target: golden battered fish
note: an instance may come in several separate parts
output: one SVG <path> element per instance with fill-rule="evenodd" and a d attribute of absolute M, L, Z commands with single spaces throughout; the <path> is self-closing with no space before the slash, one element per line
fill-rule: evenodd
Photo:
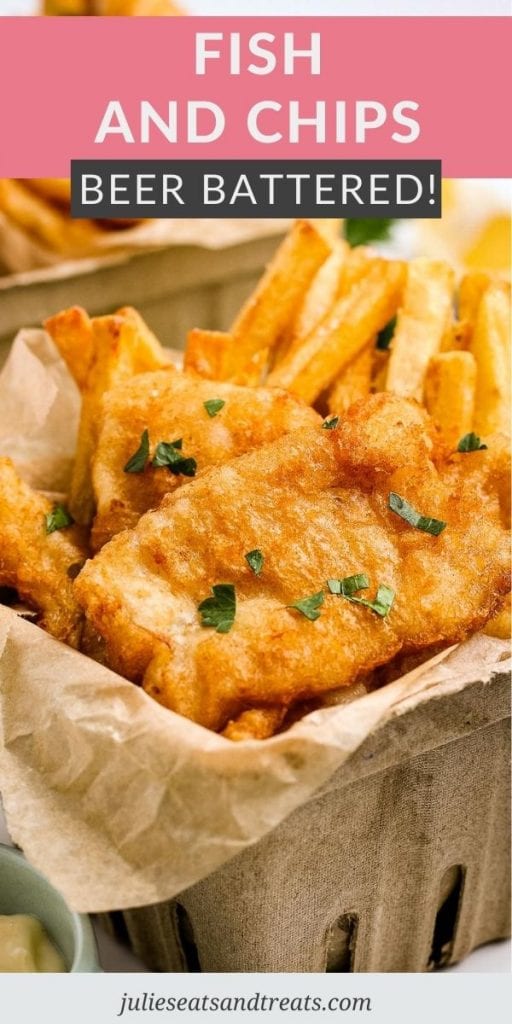
<path fill-rule="evenodd" d="M 55 508 L 47 498 L 35 491 L 19 477 L 11 461 L 0 457 L 0 587 L 12 588 L 16 590 L 21 600 L 37 612 L 39 624 L 56 638 L 77 648 L 79 642 L 83 615 L 74 595 L 72 580 L 80 570 L 87 556 L 87 551 L 82 531 L 72 524 L 65 525 L 68 518 L 62 506 Z"/>
<path fill-rule="evenodd" d="M 279 389 L 254 388 L 250 389 L 223 382 L 207 381 L 170 368 L 139 375 L 120 385 L 105 396 L 92 470 L 93 488 L 97 511 L 92 530 L 92 550 L 98 550 L 104 543 L 121 530 L 135 526 L 141 515 L 149 509 L 156 508 L 164 496 L 207 468 L 224 462 L 298 428 L 320 424 L 320 416 L 298 399 Z M 148 457 L 127 472 L 130 459 L 139 448 L 143 432 L 147 431 Z M 173 451 L 160 449 L 159 467 L 152 464 L 158 447 L 163 442 L 180 446 Z"/>
<path fill-rule="evenodd" d="M 158 509 L 143 516 L 135 529 L 118 535 L 82 570 L 74 589 L 91 625 L 106 640 L 111 666 L 145 687 L 160 703 L 214 730 L 221 730 L 248 709 L 286 707 L 353 683 L 398 654 L 452 644 L 484 625 L 510 587 L 509 544 L 493 474 L 482 489 L 474 487 L 482 452 L 467 453 L 454 461 L 441 449 L 427 414 L 414 402 L 384 393 L 355 404 L 335 429 L 310 426 L 215 468 L 165 498 Z"/>

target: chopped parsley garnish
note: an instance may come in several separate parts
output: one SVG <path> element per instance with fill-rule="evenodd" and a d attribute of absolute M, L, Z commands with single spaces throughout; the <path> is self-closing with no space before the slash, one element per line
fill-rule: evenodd
<path fill-rule="evenodd" d="M 235 620 L 236 608 L 236 600 L 235 587 L 231 584 L 218 584 L 211 587 L 214 596 L 205 599 L 197 606 L 201 616 L 201 626 L 214 628 L 219 633 L 226 633 L 230 631 Z"/>
<path fill-rule="evenodd" d="M 437 537 L 445 528 L 447 523 L 432 517 L 422 515 L 415 510 L 407 501 L 395 492 L 389 492 L 388 505 L 390 509 L 415 528 Z"/>
<path fill-rule="evenodd" d="M 326 420 L 322 423 L 322 427 L 327 430 L 332 430 L 336 428 L 339 422 L 339 416 L 335 416 Z"/>
<path fill-rule="evenodd" d="M 388 323 L 377 335 L 376 346 L 377 350 L 387 350 L 389 347 L 395 331 L 396 325 L 396 315 Z"/>
<path fill-rule="evenodd" d="M 384 584 L 380 585 L 374 600 L 359 597 L 355 596 L 359 590 L 367 589 L 370 585 L 369 577 L 365 574 L 361 573 L 341 579 L 328 579 L 327 584 L 328 588 L 331 593 L 345 598 L 352 603 L 363 605 L 382 617 L 386 617 L 391 609 L 395 596 L 393 589 Z"/>
<path fill-rule="evenodd" d="M 249 566 L 255 575 L 259 575 L 263 569 L 264 561 L 263 553 L 258 549 L 254 549 L 247 553 L 244 556 Z"/>
<path fill-rule="evenodd" d="M 354 219 L 349 218 L 344 221 L 344 235 L 351 247 L 366 244 L 372 241 L 384 241 L 388 239 L 390 235 L 391 228 L 394 222 L 393 219 L 377 218 L 366 219 L 362 218 Z"/>
<path fill-rule="evenodd" d="M 141 436 L 139 448 L 137 450 L 130 458 L 124 467 L 124 472 L 129 473 L 140 473 L 144 471 L 149 455 L 149 434 L 147 429 L 145 429 Z"/>
<path fill-rule="evenodd" d="M 218 414 L 225 405 L 225 401 L 221 399 L 211 399 L 204 402 L 203 405 L 209 417 L 213 418 Z"/>
<path fill-rule="evenodd" d="M 390 587 L 384 584 L 379 585 L 375 599 L 371 600 L 357 597 L 353 595 L 341 594 L 350 601 L 364 606 L 370 609 L 382 617 L 386 617 L 392 607 L 395 597 L 395 591 Z"/>
<path fill-rule="evenodd" d="M 62 504 L 57 504 L 50 513 L 46 514 L 45 519 L 45 526 L 46 534 L 50 534 L 58 530 L 68 527 L 74 523 L 74 519 Z"/>
<path fill-rule="evenodd" d="M 152 467 L 159 468 L 166 467 L 173 475 L 182 475 L 190 477 L 196 476 L 197 463 L 195 459 L 190 457 L 186 459 L 182 454 L 182 438 L 172 442 L 161 442 L 157 445 L 154 456 L 152 460 Z"/>
<path fill-rule="evenodd" d="M 321 591 L 317 593 L 299 600 L 287 606 L 289 608 L 297 610 L 309 620 L 314 621 L 320 617 L 320 613 L 319 608 L 324 604 L 324 593 Z"/>
<path fill-rule="evenodd" d="M 470 432 L 463 436 L 459 441 L 457 447 L 457 452 L 466 453 L 481 450 L 487 450 L 487 445 L 481 442 L 480 438 L 475 432 Z"/>
<path fill-rule="evenodd" d="M 349 597 L 360 590 L 369 588 L 370 582 L 367 575 L 362 573 L 339 579 L 330 579 L 326 582 L 330 593 L 342 596 Z"/>

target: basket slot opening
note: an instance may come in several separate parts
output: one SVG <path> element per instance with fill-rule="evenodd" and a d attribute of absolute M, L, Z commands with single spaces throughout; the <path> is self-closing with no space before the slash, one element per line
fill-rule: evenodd
<path fill-rule="evenodd" d="M 325 972 L 335 972 L 346 973 L 353 972 L 359 918 L 356 913 L 350 912 L 339 917 L 327 932 Z"/>
<path fill-rule="evenodd" d="M 108 915 L 109 919 L 110 929 L 115 938 L 122 944 L 128 947 L 131 946 L 129 934 L 124 914 L 120 911 L 113 911 Z"/>
<path fill-rule="evenodd" d="M 465 868 L 460 865 L 454 865 L 446 870 L 441 880 L 439 904 L 435 922 L 431 950 L 428 962 L 427 969 L 432 971 L 446 966 L 450 961 L 453 949 L 460 912 L 465 873 Z"/>
<path fill-rule="evenodd" d="M 188 972 L 195 973 L 201 972 L 201 966 L 193 929 L 190 918 L 184 907 L 180 903 L 175 903 L 174 914 L 176 930 L 176 934 L 183 958 L 185 968 Z"/>

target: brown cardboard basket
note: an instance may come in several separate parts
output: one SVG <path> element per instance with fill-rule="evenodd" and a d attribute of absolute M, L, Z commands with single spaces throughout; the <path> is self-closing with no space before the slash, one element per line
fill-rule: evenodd
<path fill-rule="evenodd" d="M 241 305 L 259 279 L 266 264 L 274 253 L 282 234 L 281 224 L 276 224 L 275 232 L 216 248 L 201 247 L 197 245 L 177 245 L 128 256 L 112 256 L 54 268 L 0 278 L 0 366 L 4 360 L 16 332 L 23 327 L 40 326 L 45 318 L 68 306 L 80 304 L 92 315 L 105 314 L 128 304 L 135 306 L 164 344 L 175 349 L 183 349 L 187 331 L 196 326 L 214 329 L 227 329 Z"/>
<path fill-rule="evenodd" d="M 270 834 L 170 902 L 102 916 L 110 931 L 129 943 L 136 954 L 153 970 L 176 972 L 426 972 L 461 960 L 479 945 L 510 935 L 510 800 L 509 787 L 510 673 L 497 673 L 488 684 L 474 682 L 456 693 L 432 698 L 403 713 L 372 734 L 328 783 Z"/>

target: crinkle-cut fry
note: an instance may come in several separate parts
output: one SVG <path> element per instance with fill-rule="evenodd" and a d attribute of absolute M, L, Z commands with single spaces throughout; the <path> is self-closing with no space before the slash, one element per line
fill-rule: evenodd
<path fill-rule="evenodd" d="M 424 399 L 427 410 L 441 430 L 445 441 L 451 448 L 456 448 L 458 440 L 471 431 L 475 407 L 476 363 L 472 353 L 463 351 L 453 351 L 438 354 L 430 361 L 425 380 Z"/>
<path fill-rule="evenodd" d="M 0 587 L 14 588 L 22 600 L 38 613 L 40 625 L 58 639 L 75 647 L 79 644 L 82 614 L 75 600 L 69 569 L 79 570 L 87 558 L 87 550 L 82 533 L 75 525 L 46 533 L 46 517 L 52 510 L 52 503 L 41 494 L 35 491 L 19 477 L 11 460 L 7 458 L 0 458 Z"/>
<path fill-rule="evenodd" d="M 328 408 L 331 413 L 343 413 L 356 401 L 367 396 L 370 392 L 375 344 L 374 338 L 368 344 L 343 371 L 339 378 L 333 384 L 328 395 Z"/>
<path fill-rule="evenodd" d="M 39 195 L 48 200 L 55 202 L 64 207 L 70 208 L 71 196 L 71 183 L 69 178 L 34 178 L 32 179 L 24 179 L 24 184 Z"/>
<path fill-rule="evenodd" d="M 511 614 L 511 595 L 509 594 L 505 599 L 503 606 L 499 612 L 487 623 L 483 630 L 485 634 L 497 638 L 510 641 L 512 635 Z"/>
<path fill-rule="evenodd" d="M 226 376 L 226 368 L 227 356 L 233 345 L 233 336 L 226 332 L 194 328 L 188 332 L 184 357 L 184 369 L 206 379 L 217 380 L 223 380 Z"/>
<path fill-rule="evenodd" d="M 90 251 L 101 230 L 92 220 L 73 220 L 66 214 L 27 187 L 20 181 L 13 179 L 0 179 L 0 210 L 15 224 L 47 247 L 63 255 L 79 255 Z"/>
<path fill-rule="evenodd" d="M 408 264 L 407 280 L 394 334 L 387 374 L 386 389 L 400 395 L 421 401 L 425 376 L 430 360 L 439 350 L 448 325 L 451 321 L 454 280 L 453 270 L 445 262 L 420 258 L 412 261 Z"/>
<path fill-rule="evenodd" d="M 92 319 L 93 339 L 93 356 L 83 389 L 81 414 L 76 453 L 70 489 L 70 511 L 77 522 L 85 525 L 91 522 L 95 507 L 91 475 L 91 462 L 96 446 L 100 422 L 103 395 L 123 380 L 140 373 L 161 368 L 169 363 L 168 357 L 140 316 L 136 311 L 128 307 L 113 315 Z"/>
<path fill-rule="evenodd" d="M 93 324 L 85 310 L 77 306 L 60 312 L 44 320 L 44 328 L 51 337 L 80 389 L 84 388 L 93 358 L 94 350 L 94 339 Z"/>
<path fill-rule="evenodd" d="M 238 374 L 243 371 L 254 355 L 261 349 L 273 349 L 289 326 L 303 297 L 320 266 L 325 262 L 331 251 L 331 247 L 320 232 L 308 221 L 300 220 L 295 223 L 281 244 L 255 290 L 242 308 L 230 330 L 235 342 L 229 360 L 229 378 L 238 383 Z"/>
<path fill-rule="evenodd" d="M 287 713 L 287 708 L 283 706 L 252 708 L 241 713 L 239 717 L 230 721 L 222 732 L 223 736 L 236 742 L 252 739 L 265 739 L 271 737 L 281 725 Z"/>
<path fill-rule="evenodd" d="M 383 259 L 374 259 L 367 273 L 350 289 L 348 294 L 341 297 L 321 323 L 298 347 L 294 346 L 279 366 L 274 369 L 267 379 L 268 386 L 279 386 L 291 391 L 311 404 L 325 391 L 342 371 L 389 321 L 395 314 L 400 301 L 405 277 L 405 264 L 399 261 L 387 261 Z"/>
<path fill-rule="evenodd" d="M 511 368 L 510 361 L 510 289 L 501 282 L 492 282 L 483 294 L 478 310 L 471 343 L 471 350 L 477 363 L 477 374 L 475 402 L 474 430 L 484 436 L 495 431 L 510 435 Z"/>

